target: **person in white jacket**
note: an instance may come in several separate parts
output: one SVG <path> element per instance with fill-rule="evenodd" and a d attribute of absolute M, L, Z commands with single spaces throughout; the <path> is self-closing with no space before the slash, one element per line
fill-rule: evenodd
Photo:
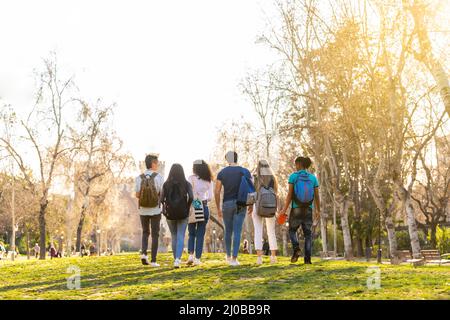
<path fill-rule="evenodd" d="M 277 261 L 276 255 L 278 248 L 275 230 L 276 220 L 276 216 L 270 217 L 263 217 L 258 214 L 257 207 L 253 211 L 252 216 L 254 227 L 254 238 L 255 248 L 257 252 L 257 264 L 262 264 L 263 246 L 263 225 L 265 220 L 269 243 L 269 247 L 271 252 L 270 261 L 272 263 L 276 263 Z M 260 160 L 258 163 L 255 174 L 255 188 L 259 195 L 259 193 L 262 186 L 272 187 L 276 195 L 278 191 L 278 185 L 277 180 L 271 168 L 266 160 Z"/>
<path fill-rule="evenodd" d="M 198 265 L 202 264 L 200 260 L 202 255 L 206 228 L 210 215 L 208 206 L 208 202 L 212 200 L 213 194 L 213 189 L 212 174 L 209 165 L 203 160 L 196 160 L 193 165 L 193 175 L 188 178 L 188 180 L 191 184 L 193 189 L 194 199 L 201 201 L 203 206 L 204 216 L 204 221 L 198 222 L 190 222 L 188 225 L 188 232 L 189 236 L 188 241 L 188 249 L 189 257 L 187 263 L 189 265 L 193 264 Z"/>

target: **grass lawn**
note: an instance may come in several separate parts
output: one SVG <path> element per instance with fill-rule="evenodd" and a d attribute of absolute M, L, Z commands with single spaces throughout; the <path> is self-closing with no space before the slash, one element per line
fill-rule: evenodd
<path fill-rule="evenodd" d="M 394 266 L 381 264 L 381 289 L 367 289 L 367 268 L 377 263 L 313 260 L 313 265 L 303 265 L 301 258 L 296 265 L 291 265 L 288 258 L 280 256 L 278 264 L 270 265 L 267 258 L 262 266 L 255 265 L 255 255 L 240 255 L 241 266 L 232 268 L 224 264 L 224 254 L 205 254 L 203 259 L 204 263 L 201 267 L 188 267 L 184 265 L 178 270 L 172 269 L 172 259 L 170 254 L 160 254 L 157 258 L 162 267 L 155 269 L 141 265 L 138 254 L 134 253 L 105 257 L 78 257 L 38 261 L 0 262 L 0 300 L 7 299 L 450 299 L 450 266 L 424 266 L 415 268 L 407 265 Z M 67 286 L 68 270 L 71 266 L 79 267 L 81 288 L 69 290 Z"/>

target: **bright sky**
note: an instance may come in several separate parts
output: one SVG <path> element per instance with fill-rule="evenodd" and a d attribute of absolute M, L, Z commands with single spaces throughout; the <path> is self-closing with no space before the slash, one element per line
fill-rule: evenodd
<path fill-rule="evenodd" d="M 115 117 L 116 129 L 125 142 L 127 147 L 137 159 L 142 159 L 147 152 L 159 152 L 162 160 L 166 160 L 168 167 L 174 162 L 181 162 L 189 174 L 192 161 L 198 158 L 208 159 L 214 146 L 217 127 L 225 120 L 242 115 L 251 116 L 251 107 L 240 94 L 237 85 L 249 70 L 267 65 L 274 61 L 274 53 L 264 45 L 255 44 L 256 37 L 266 29 L 267 17 L 273 16 L 275 11 L 271 1 L 257 0 L 197 1 L 106 1 L 17 0 L 3 2 L 0 11 L 0 36 L 2 48 L 0 52 L 0 96 L 3 102 L 11 103 L 18 111 L 30 108 L 35 87 L 32 72 L 34 68 L 41 67 L 42 58 L 48 57 L 50 51 L 57 51 L 60 68 L 76 74 L 75 80 L 82 96 L 94 102 L 99 96 L 107 102 L 118 102 L 118 107 Z"/>

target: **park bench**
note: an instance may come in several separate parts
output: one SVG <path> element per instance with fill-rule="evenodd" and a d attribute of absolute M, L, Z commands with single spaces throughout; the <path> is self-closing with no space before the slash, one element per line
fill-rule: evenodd
<path fill-rule="evenodd" d="M 336 260 L 338 259 L 335 251 L 325 251 L 327 252 L 321 251 L 320 254 L 321 260 Z"/>
<path fill-rule="evenodd" d="M 418 266 L 423 265 L 425 261 L 424 260 L 423 258 L 413 258 L 411 252 L 408 250 L 399 250 L 401 251 L 397 251 L 397 254 L 399 262 L 400 263 L 404 262 L 412 264 L 414 267 Z"/>
<path fill-rule="evenodd" d="M 421 253 L 423 257 L 425 262 L 428 263 L 441 265 L 442 264 L 450 263 L 450 260 L 444 259 L 441 258 L 446 257 L 450 255 L 450 254 L 445 254 L 441 256 L 439 250 L 421 250 Z"/>

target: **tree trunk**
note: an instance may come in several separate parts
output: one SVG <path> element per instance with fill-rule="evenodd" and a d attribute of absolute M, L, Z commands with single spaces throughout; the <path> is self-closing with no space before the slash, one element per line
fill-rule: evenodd
<path fill-rule="evenodd" d="M 322 213 L 320 216 L 321 237 L 322 241 L 322 250 L 325 254 L 326 253 L 328 252 L 327 241 L 327 225 L 326 214 Z"/>
<path fill-rule="evenodd" d="M 45 260 L 46 258 L 46 224 L 45 215 L 48 202 L 46 198 L 46 197 L 41 199 L 40 206 L 39 219 L 40 239 L 39 243 L 40 247 L 40 255 L 39 259 L 41 260 Z"/>
<path fill-rule="evenodd" d="M 388 238 L 389 244 L 390 258 L 392 259 L 396 259 L 397 257 L 397 243 L 395 231 L 395 225 L 393 221 L 391 213 L 386 210 L 385 211 L 385 224 L 387 231 Z"/>
<path fill-rule="evenodd" d="M 419 240 L 415 214 L 410 192 L 404 187 L 398 184 L 398 189 L 405 208 L 407 218 L 408 228 L 412 253 L 413 258 L 419 258 L 421 257 Z"/>
<path fill-rule="evenodd" d="M 421 257 L 419 237 L 418 236 L 418 232 L 416 222 L 414 209 L 409 192 L 407 194 L 406 204 L 405 202 L 408 224 L 408 228 L 410 237 L 412 252 L 414 258 L 419 258 Z"/>
<path fill-rule="evenodd" d="M 341 205 L 341 211 L 340 209 L 341 217 L 341 228 L 342 226 L 344 244 L 345 256 L 346 259 L 349 260 L 353 259 L 353 253 L 351 236 L 348 218 L 349 201 L 345 199 L 344 200 Z"/>
<path fill-rule="evenodd" d="M 27 260 L 30 260 L 30 254 L 29 237 L 29 230 L 27 226 L 25 227 L 26 229 L 26 248 L 27 256 Z"/>
<path fill-rule="evenodd" d="M 437 225 L 435 223 L 431 223 L 430 226 L 429 233 L 430 231 L 430 242 L 432 249 L 436 249 L 437 245 L 436 237 Z"/>
<path fill-rule="evenodd" d="M 281 229 L 282 235 L 283 252 L 283 256 L 288 256 L 288 245 L 287 234 L 287 230 L 285 226 L 286 225 L 282 225 L 280 229 Z"/>
<path fill-rule="evenodd" d="M 76 253 L 77 252 L 81 253 L 81 244 L 82 232 L 85 218 L 85 214 L 86 210 L 87 209 L 83 208 L 82 209 L 79 222 L 77 229 L 76 249 Z"/>

